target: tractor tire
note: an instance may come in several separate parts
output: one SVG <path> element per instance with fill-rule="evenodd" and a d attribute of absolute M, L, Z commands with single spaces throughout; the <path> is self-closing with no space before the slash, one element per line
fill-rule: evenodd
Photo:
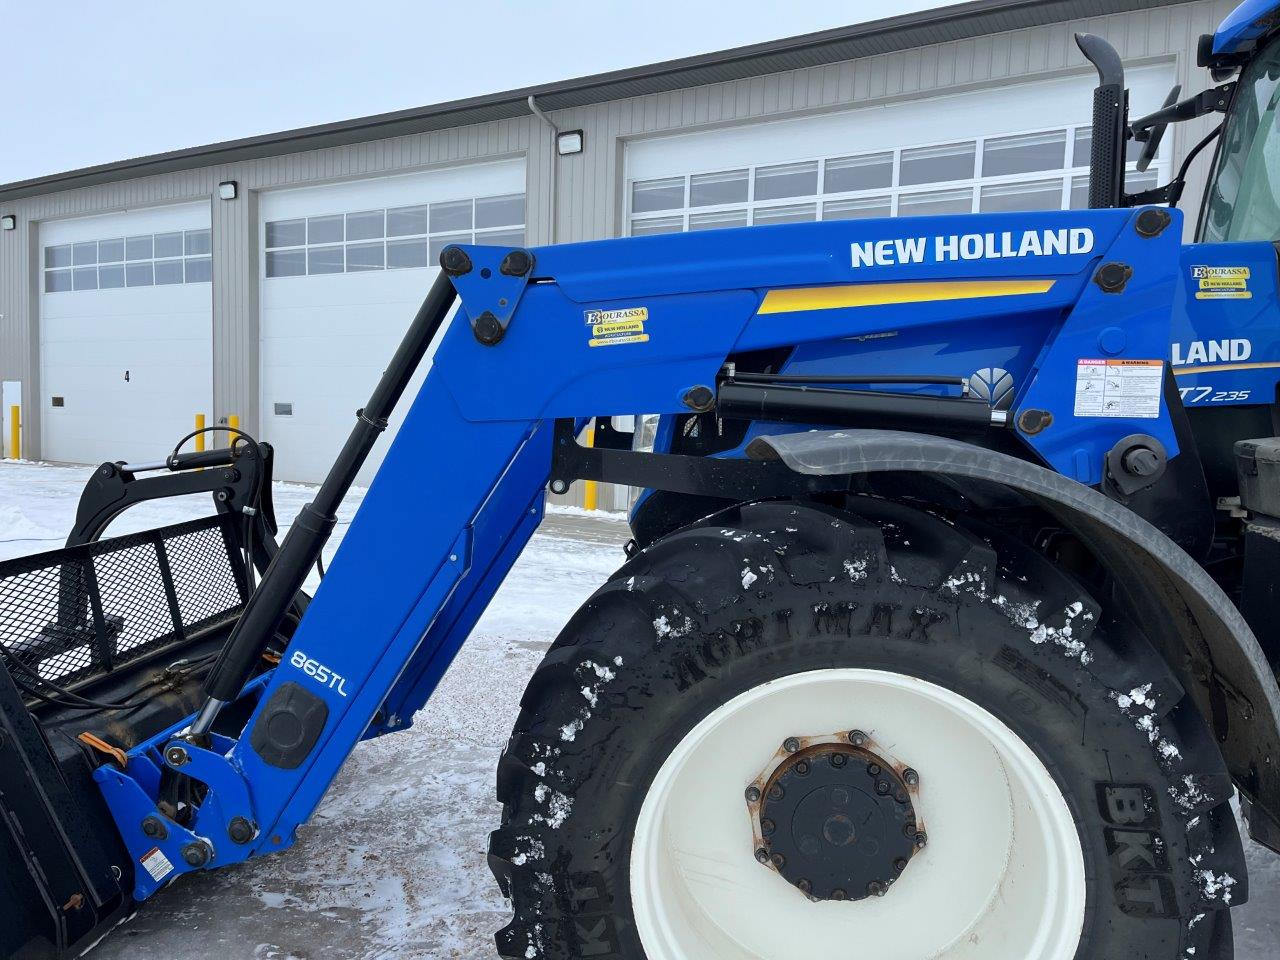
<path fill-rule="evenodd" d="M 1205 721 L 1139 628 L 1028 545 L 996 530 L 878 499 L 855 497 L 843 509 L 788 501 L 736 506 L 667 536 L 629 560 L 571 619 L 532 678 L 496 778 L 504 819 L 491 838 L 489 861 L 515 917 L 495 938 L 503 958 L 625 958 L 629 960 L 764 960 L 862 955 L 894 960 L 1096 960 L 1230 960 L 1233 954 L 1229 907 L 1245 901 L 1248 886 L 1230 779 Z"/>

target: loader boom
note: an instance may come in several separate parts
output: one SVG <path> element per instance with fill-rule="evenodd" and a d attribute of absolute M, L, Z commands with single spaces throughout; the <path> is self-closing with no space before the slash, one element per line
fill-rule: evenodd
<path fill-rule="evenodd" d="M 1135 305 L 1116 356 L 1156 366 L 1167 348 L 1170 310 L 1178 290 L 1177 219 L 1147 211 L 1096 211 L 819 224 L 535 249 L 530 273 L 513 277 L 502 271 L 515 251 L 484 247 L 454 248 L 451 255 L 468 267 L 439 278 L 387 377 L 401 384 L 443 320 L 455 286 L 462 301 L 397 437 L 278 667 L 234 696 L 228 678 L 240 683 L 317 553 L 327 521 L 368 448 L 370 426 L 363 420 L 305 523 L 287 538 L 222 656 L 197 730 L 184 721 L 131 751 L 128 767 L 100 766 L 96 774 L 126 844 L 143 867 L 159 848 L 168 867 L 136 870 L 135 896 L 142 900 L 180 871 L 229 863 L 285 847 L 321 798 L 360 738 L 403 729 L 426 700 L 541 519 L 544 494 L 558 452 L 584 418 L 644 410 L 670 415 L 705 405 L 718 392 L 759 403 L 762 418 L 787 419 L 767 389 L 745 382 L 732 390 L 725 363 L 738 353 L 868 336 L 914 338 L 933 328 L 964 328 L 981 318 L 994 337 L 1036 345 L 1013 409 L 982 414 L 953 387 L 930 387 L 938 416 L 1024 444 L 1030 454 L 1085 485 L 1101 481 L 1109 450 L 1139 432 L 1176 458 L 1179 446 L 1169 407 L 1159 402 L 1094 418 L 1078 417 L 1077 360 L 1098 352 L 1099 337 L 1110 329 L 1117 281 Z M 171 826 L 162 840 L 142 828 L 156 813 L 155 782 L 172 773 L 191 777 L 210 788 L 192 823 Z M 257 705 L 242 730 L 207 724 L 223 702 L 247 697 Z M 1270 711 L 1275 708 L 1251 667 L 1232 681 Z M 892 423 L 892 399 L 921 400 L 909 385 L 874 394 L 886 423 Z M 639 482 L 662 481 L 655 464 Z M 745 485 L 767 483 L 761 476 L 737 478 Z M 682 487 L 675 464 L 670 487 Z"/>

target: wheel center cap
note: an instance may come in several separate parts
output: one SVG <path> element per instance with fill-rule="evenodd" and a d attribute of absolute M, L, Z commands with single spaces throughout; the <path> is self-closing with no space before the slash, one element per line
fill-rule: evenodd
<path fill-rule="evenodd" d="M 885 895 L 924 842 L 911 797 L 919 779 L 913 770 L 899 769 L 865 745 L 821 741 L 804 747 L 798 738 L 787 740 L 788 754 L 770 773 L 759 792 L 758 813 L 762 846 L 756 857 L 814 900 L 856 900 Z M 749 788 L 748 801 L 756 794 Z"/>

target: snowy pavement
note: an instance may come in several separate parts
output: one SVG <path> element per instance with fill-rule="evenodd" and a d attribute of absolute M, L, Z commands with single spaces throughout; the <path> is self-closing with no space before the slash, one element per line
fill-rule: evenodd
<path fill-rule="evenodd" d="M 162 892 L 91 954 L 95 960 L 183 960 L 215 956 L 223 960 L 476 960 L 495 957 L 491 935 L 510 915 L 484 863 L 488 832 L 498 823 L 499 807 L 493 798 L 493 770 L 517 711 L 521 692 L 542 654 L 569 616 L 620 563 L 626 524 L 605 518 L 555 512 L 547 519 L 411 730 L 359 745 L 293 849 L 239 867 L 184 877 Z M 59 547 L 69 528 L 87 469 L 0 462 L 0 560 Z M 1249 849 L 1251 901 L 1234 912 L 1238 960 L 1273 960 L 1280 955 L 1280 859 L 1255 845 Z M 111 532 L 126 532 L 204 515 L 208 498 L 143 504 L 121 518 Z M 310 487 L 277 483 L 274 494 L 281 523 L 288 524 L 311 495 Z M 356 490 L 344 505 L 330 557 L 363 492 Z"/>

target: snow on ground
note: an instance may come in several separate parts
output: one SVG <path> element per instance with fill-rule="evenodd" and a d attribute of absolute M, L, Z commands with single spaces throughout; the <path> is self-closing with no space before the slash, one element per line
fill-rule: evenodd
<path fill-rule="evenodd" d="M 281 854 L 229 869 L 184 877 L 163 891 L 92 953 L 94 960 L 337 960 L 475 960 L 494 957 L 491 934 L 510 917 L 484 862 L 487 837 L 500 818 L 492 787 L 496 761 L 516 714 L 521 691 L 545 649 L 574 610 L 619 564 L 627 527 L 616 520 L 552 512 L 411 730 L 359 745 L 310 823 L 299 830 L 297 845 Z M 0 560 L 59 547 L 70 525 L 87 469 L 3 462 L 0 466 Z M 1251 900 L 1233 912 L 1239 960 L 1271 960 L 1280 954 L 1280 859 L 1255 845 L 1249 848 Z M 143 504 L 121 518 L 111 532 L 128 532 L 203 515 L 209 502 L 203 496 L 194 501 Z M 311 495 L 310 487 L 277 483 L 274 493 L 281 524 L 288 524 Z M 358 489 L 344 504 L 329 559 L 364 492 Z"/>

